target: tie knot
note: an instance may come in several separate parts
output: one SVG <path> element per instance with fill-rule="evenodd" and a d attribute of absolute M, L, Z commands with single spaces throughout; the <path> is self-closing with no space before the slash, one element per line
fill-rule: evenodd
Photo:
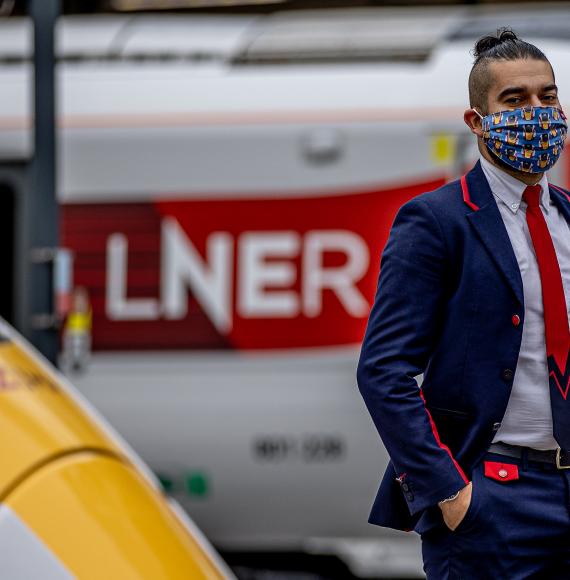
<path fill-rule="evenodd" d="M 523 194 L 523 199 L 529 207 L 538 207 L 539 205 L 540 195 L 543 188 L 539 185 L 535 185 L 531 186 L 527 186 Z"/>

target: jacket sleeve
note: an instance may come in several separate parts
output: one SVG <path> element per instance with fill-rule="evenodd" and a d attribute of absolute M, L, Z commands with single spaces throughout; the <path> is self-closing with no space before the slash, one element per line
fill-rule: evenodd
<path fill-rule="evenodd" d="M 467 484 L 468 480 L 446 446 L 440 441 L 436 427 L 426 407 L 422 392 L 414 378 L 425 370 L 439 335 L 445 313 L 447 278 L 449 259 L 440 225 L 428 204 L 419 197 L 403 205 L 396 217 L 381 259 L 381 268 L 375 300 L 368 323 L 358 367 L 358 386 L 373 420 L 395 467 L 395 473 L 411 514 L 415 514 L 455 493 Z"/>

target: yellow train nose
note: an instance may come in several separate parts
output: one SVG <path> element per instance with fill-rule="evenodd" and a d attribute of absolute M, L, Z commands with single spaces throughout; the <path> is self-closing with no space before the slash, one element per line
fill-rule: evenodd
<path fill-rule="evenodd" d="M 117 579 L 172 580 L 215 580 L 234 577 L 198 530 L 172 509 L 147 467 L 80 396 L 8 326 L 0 319 L 0 493 L 0 541 L 18 535 L 16 553 L 10 554 L 11 565 L 17 569 L 26 569 L 26 559 L 38 558 L 37 568 L 49 561 L 60 571 L 54 576 L 43 572 L 41 578 Z M 0 563 L 0 578 L 4 578 L 5 563 Z M 23 573 L 18 578 L 31 577 Z"/>

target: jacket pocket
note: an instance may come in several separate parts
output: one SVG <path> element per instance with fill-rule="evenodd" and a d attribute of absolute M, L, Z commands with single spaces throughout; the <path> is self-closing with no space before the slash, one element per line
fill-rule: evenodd
<path fill-rule="evenodd" d="M 435 407 L 429 409 L 437 429 L 440 438 L 443 443 L 448 446 L 451 452 L 455 455 L 459 447 L 465 441 L 472 426 L 472 416 L 467 413 L 450 409 L 446 409 Z"/>

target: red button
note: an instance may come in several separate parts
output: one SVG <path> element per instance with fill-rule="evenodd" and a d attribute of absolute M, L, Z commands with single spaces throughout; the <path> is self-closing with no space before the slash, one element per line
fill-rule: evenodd
<path fill-rule="evenodd" d="M 521 320 L 519 316 L 515 314 L 515 315 L 512 316 L 512 324 L 516 327 L 520 325 Z"/>

